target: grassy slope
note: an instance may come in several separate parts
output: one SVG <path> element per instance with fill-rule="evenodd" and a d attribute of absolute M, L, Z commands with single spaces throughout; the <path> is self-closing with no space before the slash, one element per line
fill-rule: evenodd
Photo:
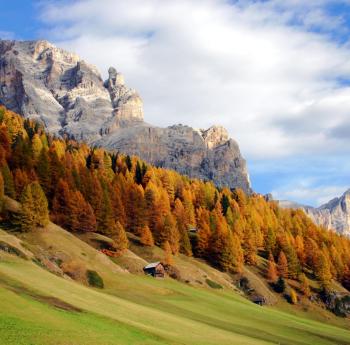
<path fill-rule="evenodd" d="M 88 268 L 97 270 L 103 277 L 106 288 L 102 290 L 95 290 L 66 279 L 55 276 L 31 262 L 0 251 L 0 344 L 13 345 L 61 345 L 158 344 L 221 344 L 306 344 L 324 345 L 329 344 L 346 345 L 350 344 L 350 332 L 344 329 L 305 319 L 302 311 L 290 313 L 291 309 L 287 304 L 271 308 L 257 306 L 241 297 L 230 288 L 222 290 L 213 290 L 190 286 L 170 279 L 158 280 L 140 275 L 129 274 L 90 246 L 51 223 L 45 230 L 22 236 L 23 245 L 35 253 L 43 252 L 50 256 L 59 254 L 63 258 L 83 261 Z M 193 275 L 199 277 L 205 272 L 216 280 L 225 279 L 220 273 L 193 259 L 176 257 L 177 262 Z M 163 254 L 156 248 L 151 252 L 141 251 L 147 261 Z M 350 325 L 344 321 L 339 322 L 331 320 L 344 327 Z M 0 233 L 0 237 L 4 240 L 8 237 L 5 233 Z M 11 238 L 12 243 L 16 245 L 16 238 Z M 134 251 L 141 249 L 135 246 Z M 48 298 L 43 296 L 50 296 L 56 299 Z"/>
<path fill-rule="evenodd" d="M 223 291 L 212 291 L 188 286 L 169 279 L 160 280 L 120 273 L 116 273 L 109 279 L 107 291 L 98 291 L 58 277 L 44 270 L 32 263 L 3 253 L 0 262 L 0 311 L 0 343 L 8 345 L 15 344 L 66 344 L 201 344 L 277 344 L 345 344 L 350 344 L 350 331 L 304 319 L 271 309 L 258 307 L 231 292 Z M 34 297 L 43 295 L 52 296 L 81 309 L 85 312 L 67 311 L 60 310 Z M 12 292 L 14 285 L 17 292 Z"/>

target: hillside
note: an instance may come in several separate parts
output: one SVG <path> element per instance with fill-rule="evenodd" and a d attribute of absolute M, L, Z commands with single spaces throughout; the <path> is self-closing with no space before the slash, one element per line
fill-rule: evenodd
<path fill-rule="evenodd" d="M 347 344 L 349 322 L 350 240 L 317 226 L 301 211 L 279 208 L 277 203 L 267 201 L 260 195 L 247 195 L 241 190 L 219 189 L 212 183 L 188 178 L 174 171 L 154 167 L 135 157 L 126 156 L 87 146 L 67 138 L 63 140 L 46 133 L 40 123 L 27 120 L 8 110 L 0 108 L 0 271 L 2 291 L 8 302 L 3 301 L 5 314 L 4 327 L 0 329 L 8 344 L 19 342 L 12 330 L 23 335 L 23 345 L 39 337 L 42 344 L 53 344 L 60 331 L 59 325 L 63 323 L 67 333 L 61 334 L 62 344 L 111 343 L 121 331 L 120 343 L 161 344 L 217 344 L 218 338 L 221 344 L 266 344 L 279 342 L 283 344 Z M 167 274 L 164 280 L 144 276 L 143 266 L 161 260 Z M 31 314 L 22 308 L 27 308 L 38 317 L 38 328 L 33 326 Z M 81 340 L 69 334 L 76 327 Z M 320 322 L 329 324 L 320 333 Z M 93 322 L 92 333 L 83 333 Z M 106 340 L 97 336 L 106 333 Z"/>
<path fill-rule="evenodd" d="M 168 278 L 161 280 L 125 272 L 112 262 L 108 264 L 103 260 L 95 260 L 99 253 L 59 227 L 50 224 L 47 228 L 41 229 L 29 236 L 22 237 L 22 245 L 38 253 L 42 250 L 62 253 L 81 258 L 89 268 L 93 268 L 102 274 L 105 284 L 105 289 L 93 289 L 49 272 L 40 265 L 0 250 L 0 297 L 1 317 L 0 328 L 1 342 L 7 345 L 76 344 L 86 345 L 91 344 L 215 344 L 264 344 L 274 344 L 278 342 L 282 344 L 348 344 L 350 332 L 335 326 L 328 326 L 305 318 L 313 315 L 300 312 L 295 315 L 279 311 L 274 308 L 256 306 L 228 288 L 221 290 L 191 286 Z M 325 320 L 343 327 L 346 325 L 325 313 Z M 46 242 L 49 237 L 52 247 Z"/>

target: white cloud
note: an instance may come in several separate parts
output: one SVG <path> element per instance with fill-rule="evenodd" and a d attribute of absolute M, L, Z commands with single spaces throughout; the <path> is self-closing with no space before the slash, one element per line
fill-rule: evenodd
<path fill-rule="evenodd" d="M 79 53 L 86 60 L 97 65 L 105 76 L 109 66 L 113 65 L 125 75 L 127 83 L 138 90 L 144 100 L 146 121 L 160 125 L 184 123 L 197 127 L 207 127 L 215 123 L 224 125 L 238 142 L 248 161 L 286 157 L 322 155 L 329 156 L 339 154 L 349 157 L 348 139 L 344 133 L 344 128 L 350 128 L 350 87 L 338 80 L 350 80 L 350 45 L 342 44 L 331 38 L 333 34 L 344 35 L 349 31 L 341 16 L 330 16 L 325 9 L 325 5 L 336 2 L 350 3 L 348 0 L 316 0 L 312 1 L 288 0 L 255 1 L 201 0 L 77 0 L 73 1 L 42 3 L 41 18 L 47 25 L 44 32 L 60 46 Z M 314 198 L 321 200 L 326 193 L 316 188 Z M 296 187 L 295 196 L 303 197 L 303 192 Z"/>
<path fill-rule="evenodd" d="M 341 195 L 348 189 L 348 186 L 343 185 L 343 186 L 334 185 L 326 186 L 315 186 L 311 178 L 310 180 L 293 181 L 293 183 L 287 185 L 278 190 L 271 191 L 273 196 L 276 200 L 285 200 L 297 202 L 305 202 L 307 206 L 310 202 L 312 206 L 320 206 L 326 203 L 332 199 Z"/>
<path fill-rule="evenodd" d="M 318 1 L 306 6 L 300 1 L 238 2 L 234 5 L 224 0 L 185 1 L 155 0 L 136 1 L 89 0 L 68 2 L 63 6 L 52 2 L 42 8 L 42 17 L 52 29 L 50 33 L 60 46 L 76 51 L 87 60 L 98 65 L 105 76 L 108 67 L 113 64 L 124 73 L 129 84 L 139 90 L 145 102 L 146 120 L 161 125 L 168 125 L 178 122 L 188 123 L 197 127 L 208 126 L 214 123 L 224 124 L 239 142 L 244 153 L 250 159 L 263 156 L 270 157 L 291 155 L 303 151 L 338 150 L 338 138 L 328 137 L 327 130 L 344 122 L 350 109 L 349 101 L 344 109 L 340 104 L 341 92 L 350 98 L 350 89 L 338 90 L 337 77 L 350 78 L 350 53 L 349 48 L 332 43 L 325 35 L 308 32 L 307 27 L 324 23 L 332 27 L 341 26 L 341 17 L 329 18 L 320 6 L 326 1 Z M 281 124 L 297 121 L 301 123 L 313 121 L 318 124 L 295 143 L 295 133 L 290 134 Z M 299 25 L 294 26 L 286 25 L 294 18 L 298 18 Z"/>

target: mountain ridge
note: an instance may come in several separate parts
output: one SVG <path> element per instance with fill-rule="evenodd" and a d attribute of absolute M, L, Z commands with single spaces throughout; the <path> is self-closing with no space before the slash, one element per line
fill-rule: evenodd
<path fill-rule="evenodd" d="M 163 128 L 150 125 L 144 121 L 143 102 L 136 90 L 127 87 L 123 76 L 113 67 L 109 67 L 107 80 L 103 80 L 97 68 L 81 59 L 77 55 L 56 47 L 47 41 L 0 41 L 0 103 L 23 116 L 40 120 L 50 132 L 61 135 L 66 135 L 77 140 L 84 141 L 91 145 L 104 147 L 132 155 L 136 155 L 152 164 L 173 169 L 190 177 L 196 177 L 206 180 L 213 180 L 217 186 L 243 189 L 247 193 L 252 192 L 246 162 L 240 152 L 237 142 L 230 138 L 226 130 L 220 126 L 213 126 L 205 130 L 197 130 L 188 126 L 176 125 Z"/>
<path fill-rule="evenodd" d="M 293 202 L 285 200 L 278 201 L 279 205 L 284 208 L 290 208 L 301 209 L 313 220 L 315 224 L 319 225 L 329 230 L 333 230 L 340 234 L 350 237 L 350 189 L 348 189 L 339 197 L 335 197 L 326 203 L 318 207 L 314 207 Z"/>

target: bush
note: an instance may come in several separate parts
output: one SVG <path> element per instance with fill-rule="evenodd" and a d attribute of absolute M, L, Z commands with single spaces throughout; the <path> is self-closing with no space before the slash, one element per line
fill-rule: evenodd
<path fill-rule="evenodd" d="M 289 302 L 292 304 L 297 304 L 298 302 L 298 297 L 294 289 L 291 289 L 290 291 L 289 298 Z"/>
<path fill-rule="evenodd" d="M 172 278 L 176 280 L 181 281 L 181 275 L 179 270 L 175 267 L 171 265 L 163 264 L 164 267 L 167 274 Z"/>
<path fill-rule="evenodd" d="M 214 289 L 221 289 L 223 288 L 221 284 L 220 286 L 220 284 L 213 281 L 207 278 L 206 281 L 206 282 L 208 285 L 209 286 Z"/>
<path fill-rule="evenodd" d="M 87 270 L 86 274 L 87 276 L 88 284 L 93 287 L 100 288 L 104 288 L 104 283 L 102 278 L 96 271 L 88 270 Z"/>

